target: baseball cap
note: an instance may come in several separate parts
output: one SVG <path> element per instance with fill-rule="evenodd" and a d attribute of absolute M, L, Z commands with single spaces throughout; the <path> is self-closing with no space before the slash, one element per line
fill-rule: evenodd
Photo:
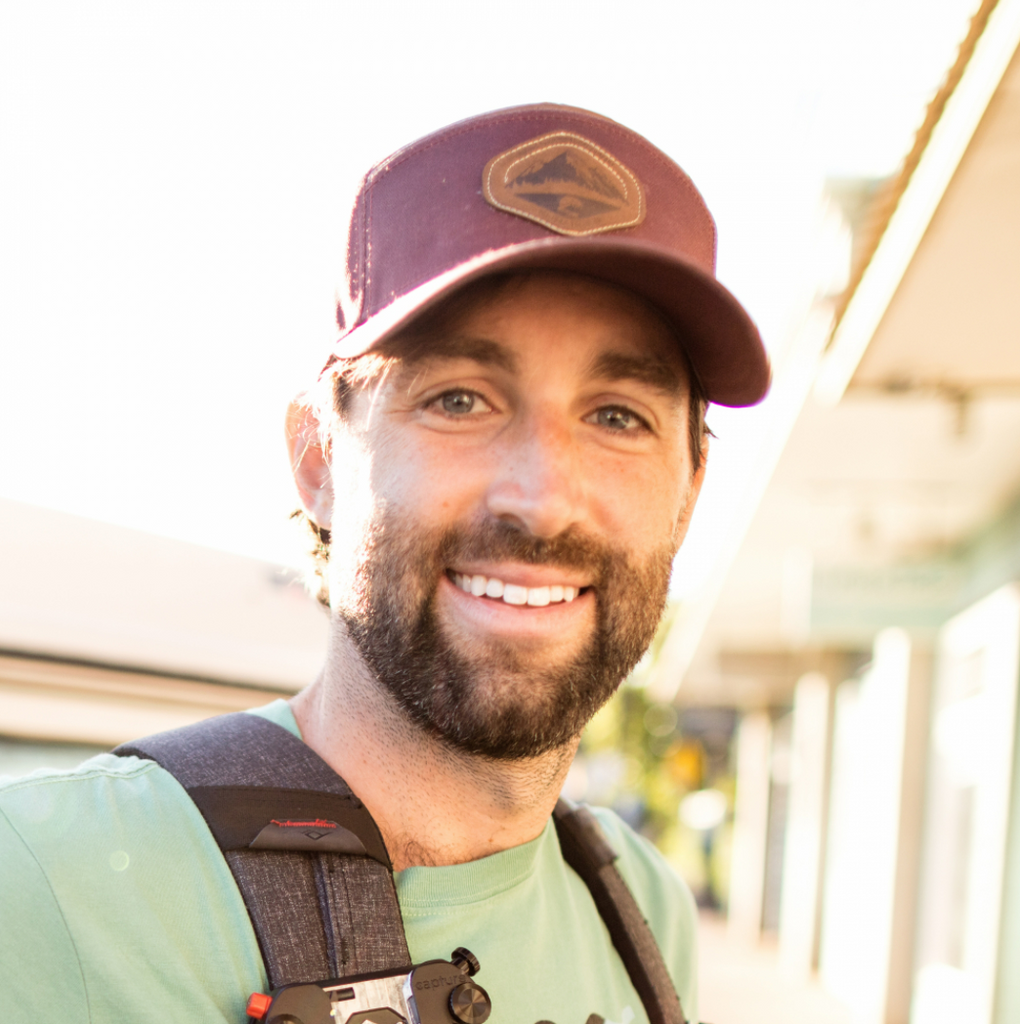
<path fill-rule="evenodd" d="M 649 300 L 672 325 L 709 400 L 727 406 L 752 406 L 766 395 L 770 380 L 769 362 L 756 326 L 735 297 L 715 279 L 716 225 L 698 191 L 678 165 L 639 134 L 601 115 L 565 105 L 537 104 L 498 110 L 455 123 L 404 147 L 372 168 L 362 181 L 353 207 L 348 238 L 345 288 L 338 301 L 339 336 L 332 354 L 350 358 L 370 351 L 387 336 L 460 287 L 490 274 L 537 269 L 573 271 L 623 287 Z"/>

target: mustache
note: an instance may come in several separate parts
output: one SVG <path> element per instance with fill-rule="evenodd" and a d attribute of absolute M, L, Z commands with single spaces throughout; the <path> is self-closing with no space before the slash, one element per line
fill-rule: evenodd
<path fill-rule="evenodd" d="M 543 565 L 582 571 L 592 576 L 597 583 L 603 579 L 618 557 L 608 546 L 573 527 L 552 538 L 537 537 L 508 522 L 500 520 L 487 520 L 468 527 L 452 528 L 444 532 L 435 547 L 436 559 L 447 566 L 459 560 L 480 560 L 513 561 L 531 565 Z"/>

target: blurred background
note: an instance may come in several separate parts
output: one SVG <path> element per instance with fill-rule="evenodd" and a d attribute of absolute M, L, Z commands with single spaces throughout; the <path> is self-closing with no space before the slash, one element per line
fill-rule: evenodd
<path fill-rule="evenodd" d="M 705 490 L 674 572 L 670 609 L 651 653 L 588 731 L 566 787 L 572 797 L 609 805 L 656 842 L 689 880 L 703 910 L 702 1017 L 717 1024 L 1006 1024 L 1019 1018 L 1020 908 L 1020 794 L 1016 727 L 1020 602 L 1020 0 L 637 0 L 627 5 L 347 2 L 32 2 L 0 10 L 0 774 L 68 766 L 128 738 L 294 693 L 317 672 L 326 621 L 303 591 L 281 424 L 286 400 L 314 377 L 330 339 L 351 192 L 366 167 L 406 142 L 465 115 L 543 99 L 591 108 L 639 129 L 690 172 L 719 222 L 719 274 L 759 322 L 776 370 L 771 396 L 755 410 L 710 410 L 714 439 Z"/>

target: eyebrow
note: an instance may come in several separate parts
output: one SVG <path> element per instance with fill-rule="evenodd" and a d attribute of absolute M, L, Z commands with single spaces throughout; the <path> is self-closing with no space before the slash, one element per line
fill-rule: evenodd
<path fill-rule="evenodd" d="M 402 355 L 402 361 L 407 367 L 412 368 L 431 358 L 450 359 L 467 359 L 478 363 L 497 367 L 511 374 L 518 369 L 519 361 L 515 353 L 500 343 L 484 338 L 467 335 L 445 333 L 424 339 L 418 344 L 412 344 L 411 348 Z"/>
<path fill-rule="evenodd" d="M 509 373 L 517 372 L 519 364 L 518 356 L 509 348 L 491 339 L 463 334 L 445 333 L 438 336 L 417 339 L 401 357 L 405 367 L 412 370 L 430 358 L 451 359 L 466 359 L 485 365 L 494 366 Z M 684 377 L 675 367 L 663 359 L 653 356 L 639 356 L 617 351 L 605 351 L 593 357 L 584 374 L 589 380 L 612 381 L 631 380 L 652 388 L 670 397 L 677 397 L 683 393 Z"/>
<path fill-rule="evenodd" d="M 654 357 L 636 356 L 620 352 L 608 351 L 595 357 L 587 371 L 588 379 L 611 381 L 631 380 L 650 387 L 670 397 L 677 397 L 683 392 L 683 378 L 676 368 L 664 360 Z"/>

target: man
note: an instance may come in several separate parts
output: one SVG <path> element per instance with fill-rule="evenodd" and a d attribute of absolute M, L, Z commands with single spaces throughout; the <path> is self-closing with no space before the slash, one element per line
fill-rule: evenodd
<path fill-rule="evenodd" d="M 671 562 L 685 534 L 704 475 L 704 403 L 752 404 L 768 389 L 768 365 L 756 330 L 737 302 L 714 279 L 714 225 L 684 172 L 643 139 L 612 121 L 572 108 L 543 105 L 496 112 L 442 130 L 383 161 L 365 180 L 353 211 L 340 339 L 318 383 L 288 411 L 288 443 L 303 512 L 314 532 L 332 632 L 320 677 L 291 701 L 255 711 L 302 739 L 353 791 L 375 819 L 392 863 L 411 959 L 417 964 L 465 945 L 477 955 L 496 1021 L 518 1024 L 647 1020 L 645 1012 L 586 887 L 564 862 L 550 817 L 583 728 L 648 648 L 664 605 Z M 267 990 L 260 949 L 234 879 L 205 822 L 177 781 L 152 760 L 104 755 L 73 773 L 20 781 L 0 793 L 6 924 L 0 936 L 5 1016 L 16 1021 L 243 1021 L 248 993 Z M 689 893 L 652 849 L 609 813 L 599 812 L 619 870 L 647 918 L 689 1019 L 696 1020 L 693 905 Z"/>

